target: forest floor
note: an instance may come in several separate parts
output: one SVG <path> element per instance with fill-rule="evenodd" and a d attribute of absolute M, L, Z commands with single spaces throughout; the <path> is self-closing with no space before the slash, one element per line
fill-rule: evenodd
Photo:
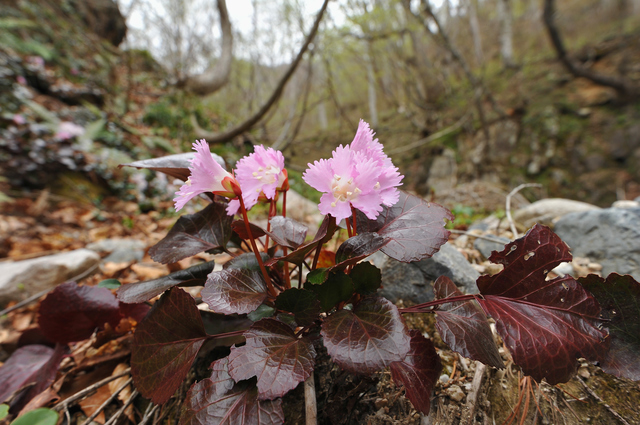
<path fill-rule="evenodd" d="M 387 370 L 368 377 L 352 375 L 339 369 L 319 346 L 315 379 L 319 424 L 571 424 L 640 424 L 640 383 L 616 378 L 585 362 L 580 363 L 577 376 L 567 383 L 554 386 L 524 378 L 510 360 L 508 352 L 501 350 L 507 369 L 495 370 L 464 358 L 448 349 L 435 330 L 433 316 L 425 314 L 407 316 L 409 328 L 417 329 L 433 338 L 444 366 L 432 400 L 432 411 L 428 418 L 415 411 L 401 388 L 395 387 Z M 154 211 L 140 213 L 138 204 L 107 197 L 99 207 L 59 197 L 43 190 L 37 197 L 13 198 L 12 202 L 0 203 L 0 261 L 22 260 L 80 248 L 105 238 L 129 238 L 142 241 L 148 248 L 160 240 L 177 218 Z M 60 406 L 62 401 L 103 378 L 128 367 L 130 334 L 109 345 L 109 349 L 90 350 L 93 339 L 73 344 L 70 359 L 92 358 L 82 373 L 74 372 L 71 359 L 61 368 L 49 399 L 43 401 L 42 405 Z M 103 263 L 92 275 L 81 280 L 82 285 L 95 285 L 104 279 L 115 278 L 123 284 L 160 277 L 178 268 L 188 268 L 197 258 L 184 260 L 171 268 L 155 263 L 146 255 L 142 260 L 123 263 Z M 0 319 L 0 360 L 4 361 L 17 346 L 21 336 L 36 327 L 38 300 L 9 312 Z M 80 423 L 108 398 L 116 386 L 111 385 L 102 388 L 68 409 L 72 423 Z M 304 397 L 301 385 L 283 398 L 287 424 L 304 424 Z M 144 403 L 138 401 L 127 414 L 132 423 L 138 423 Z M 104 410 L 107 420 L 123 402 L 117 399 Z M 476 262 L 472 250 L 452 241 L 472 262 Z M 181 390 L 168 405 L 179 406 Z M 104 423 L 105 417 L 103 412 L 96 419 L 96 423 Z M 157 207 L 167 209 L 171 205 L 162 203 Z M 167 418 L 176 418 L 176 409 Z M 119 423 L 128 423 L 124 416 Z M 167 419 L 162 423 L 176 423 Z"/>

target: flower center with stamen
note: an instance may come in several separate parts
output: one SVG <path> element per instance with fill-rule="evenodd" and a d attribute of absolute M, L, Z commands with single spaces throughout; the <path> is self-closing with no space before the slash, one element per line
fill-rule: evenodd
<path fill-rule="evenodd" d="M 276 181 L 276 177 L 280 174 L 282 170 L 272 165 L 270 165 L 265 168 L 260 166 L 257 171 L 253 172 L 252 174 L 256 179 L 261 181 L 261 183 L 266 184 L 272 184 Z M 280 179 L 283 180 L 283 177 Z"/>
<path fill-rule="evenodd" d="M 341 202 L 350 201 L 356 198 L 361 191 L 356 185 L 353 178 L 346 179 L 341 176 L 336 174 L 332 181 L 331 188 L 335 201 L 331 204 L 334 208 L 337 202 Z"/>

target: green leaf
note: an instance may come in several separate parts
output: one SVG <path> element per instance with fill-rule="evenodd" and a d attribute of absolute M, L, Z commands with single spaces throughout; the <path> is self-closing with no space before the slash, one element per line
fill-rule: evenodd
<path fill-rule="evenodd" d="M 319 300 L 314 292 L 304 289 L 292 288 L 283 292 L 276 298 L 275 303 L 276 308 L 293 313 L 295 317 L 297 324 L 301 326 L 306 326 L 312 324 L 318 317 L 321 311 Z"/>
<path fill-rule="evenodd" d="M 116 289 L 120 287 L 121 285 L 120 281 L 117 279 L 106 279 L 98 283 L 97 287 L 105 288 L 110 289 Z"/>
<path fill-rule="evenodd" d="M 381 284 L 381 270 L 369 262 L 364 262 L 355 265 L 350 274 L 354 287 L 355 292 L 365 295 L 373 294 L 377 291 Z"/>
<path fill-rule="evenodd" d="M 261 304 L 257 309 L 252 312 L 250 312 L 247 316 L 251 321 L 256 322 L 264 318 L 272 317 L 275 313 L 276 309 L 272 307 L 265 304 Z"/>
<path fill-rule="evenodd" d="M 0 21 L 0 29 L 4 29 L 9 30 L 19 28 L 31 28 L 36 26 L 36 23 L 32 21 L 27 19 L 7 18 L 2 18 Z"/>
<path fill-rule="evenodd" d="M 353 284 L 350 277 L 340 270 L 339 272 L 329 274 L 325 282 L 320 285 L 308 285 L 304 288 L 316 293 L 321 304 L 322 310 L 326 312 L 330 311 L 334 306 L 340 302 L 349 300 L 353 294 Z"/>
<path fill-rule="evenodd" d="M 312 271 L 307 275 L 307 279 L 308 283 L 316 285 L 320 285 L 321 284 L 327 279 L 328 273 L 328 268 L 319 268 Z"/>
<path fill-rule="evenodd" d="M 9 408 L 10 407 L 6 404 L 0 404 L 0 420 L 4 419 L 8 414 Z"/>
<path fill-rule="evenodd" d="M 39 408 L 28 412 L 14 420 L 10 425 L 56 425 L 58 418 L 58 413 L 50 409 L 44 408 Z"/>

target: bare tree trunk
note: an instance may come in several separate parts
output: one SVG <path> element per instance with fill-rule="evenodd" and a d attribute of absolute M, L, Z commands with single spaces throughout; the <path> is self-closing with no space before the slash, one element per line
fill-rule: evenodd
<path fill-rule="evenodd" d="M 554 0 L 545 0 L 544 5 L 543 19 L 553 46 L 556 51 L 559 60 L 570 73 L 576 77 L 580 77 L 585 78 L 597 84 L 615 89 L 618 95 L 621 99 L 626 100 L 637 98 L 640 93 L 640 88 L 636 86 L 628 80 L 624 78 L 610 75 L 606 75 L 593 71 L 578 64 L 569 57 L 555 23 L 554 17 L 555 13 L 555 4 Z"/>
<path fill-rule="evenodd" d="M 233 55 L 233 35 L 225 0 L 217 0 L 217 6 L 220 17 L 220 26 L 222 34 L 222 48 L 219 60 L 208 68 L 202 74 L 187 79 L 185 85 L 187 89 L 199 95 L 207 95 L 216 92 L 228 83 L 231 70 Z"/>
<path fill-rule="evenodd" d="M 473 89 L 474 103 L 477 110 L 483 133 L 485 139 L 485 143 L 489 143 L 490 137 L 482 102 L 482 98 L 483 88 L 480 82 L 471 71 L 469 66 L 460 53 L 455 47 L 449 38 L 436 15 L 432 10 L 428 0 L 423 0 L 422 4 L 423 4 L 425 14 L 433 19 L 438 29 L 439 34 L 444 43 L 445 48 L 450 52 L 456 62 L 458 62 L 471 85 Z M 426 23 L 421 19 L 420 20 L 426 27 Z"/>
<path fill-rule="evenodd" d="M 253 127 L 256 123 L 260 121 L 281 96 L 285 86 L 295 71 L 316 34 L 325 11 L 330 0 L 324 0 L 323 4 L 317 16 L 313 26 L 310 32 L 307 36 L 297 55 L 279 82 L 269 98 L 262 106 L 259 110 L 243 122 L 228 131 L 221 133 L 210 132 L 201 128 L 195 119 L 191 120 L 194 125 L 194 131 L 198 137 L 204 138 L 211 143 L 221 143 L 239 135 Z"/>
<path fill-rule="evenodd" d="M 373 129 L 378 128 L 377 96 L 376 95 L 376 81 L 372 62 L 373 60 L 369 53 L 365 59 L 366 63 L 368 86 L 368 99 L 370 119 L 370 124 Z"/>
<path fill-rule="evenodd" d="M 512 19 L 511 0 L 498 0 L 498 12 L 500 23 L 500 49 L 503 65 L 506 68 L 512 68 L 516 66 L 513 56 L 513 42 Z"/>
<path fill-rule="evenodd" d="M 473 39 L 474 45 L 474 50 L 477 63 L 481 67 L 484 61 L 483 57 L 482 46 L 481 32 L 480 31 L 476 8 L 473 0 L 467 0 L 467 4 L 469 15 L 469 21 Z M 500 2 L 504 0 L 498 0 Z"/>

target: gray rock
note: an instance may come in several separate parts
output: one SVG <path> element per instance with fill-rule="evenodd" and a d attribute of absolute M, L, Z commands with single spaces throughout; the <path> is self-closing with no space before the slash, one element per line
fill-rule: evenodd
<path fill-rule="evenodd" d="M 461 253 L 450 244 L 446 243 L 440 250 L 430 258 L 425 259 L 415 263 L 420 269 L 426 278 L 432 281 L 443 275 L 449 277 L 464 293 L 477 293 L 476 281 L 480 274 L 475 270 Z"/>
<path fill-rule="evenodd" d="M 379 294 L 395 303 L 400 299 L 418 304 L 433 300 L 434 296 L 432 284 L 439 277 L 444 275 L 450 278 L 464 293 L 477 293 L 477 288 L 475 283 L 479 274 L 468 262 L 462 254 L 449 244 L 445 244 L 434 256 L 417 262 L 409 263 L 403 263 L 388 257 L 380 251 L 367 259 L 382 270 L 383 288 Z"/>
<path fill-rule="evenodd" d="M 11 301 L 20 301 L 39 292 L 50 289 L 61 283 L 87 272 L 100 262 L 100 257 L 96 252 L 86 249 L 77 250 L 23 261 L 0 263 L 0 306 L 4 306 Z"/>
<path fill-rule="evenodd" d="M 539 223 L 545 225 L 553 225 L 555 221 L 566 214 L 583 211 L 598 210 L 599 207 L 583 202 L 559 198 L 550 198 L 537 201 L 516 211 L 513 215 L 513 219 L 528 228 L 532 227 L 534 224 Z"/>
<path fill-rule="evenodd" d="M 287 216 L 304 224 L 311 225 L 311 232 L 315 232 L 318 225 L 322 222 L 323 218 L 318 209 L 318 204 L 306 198 L 300 194 L 290 189 L 287 193 Z"/>
<path fill-rule="evenodd" d="M 87 248 L 100 253 L 109 253 L 109 255 L 103 259 L 103 262 L 109 262 L 120 263 L 134 261 L 141 261 L 144 256 L 145 243 L 141 241 L 132 239 L 114 238 L 112 239 L 105 239 L 87 245 Z"/>
<path fill-rule="evenodd" d="M 640 279 L 640 208 L 624 209 L 611 208 L 567 214 L 557 222 L 554 231 L 568 244 L 574 256 L 586 257 L 602 265 L 602 274 L 605 276 L 613 272 L 632 275 L 636 279 Z"/>
<path fill-rule="evenodd" d="M 488 259 L 493 251 L 497 251 L 499 252 L 503 250 L 505 245 L 512 241 L 508 238 L 497 236 L 492 236 L 492 239 L 500 240 L 502 242 L 496 242 L 485 239 L 480 238 L 476 238 L 473 245 L 475 249 L 479 251 L 485 259 Z"/>

